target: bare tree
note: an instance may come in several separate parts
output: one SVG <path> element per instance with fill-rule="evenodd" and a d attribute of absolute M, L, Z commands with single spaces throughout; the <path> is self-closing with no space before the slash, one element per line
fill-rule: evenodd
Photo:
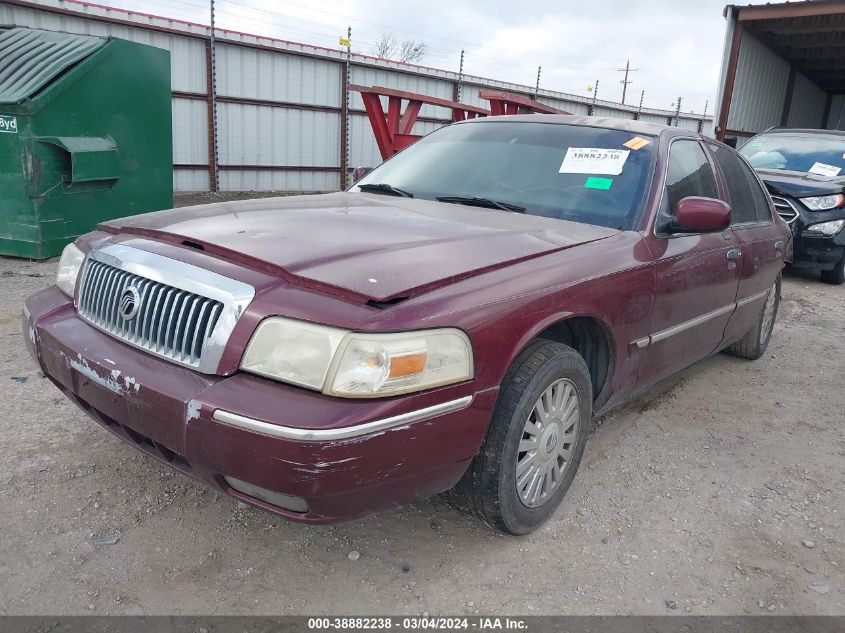
<path fill-rule="evenodd" d="M 400 61 L 408 63 L 416 62 L 422 60 L 425 56 L 427 52 L 427 46 L 424 41 L 407 40 L 402 42 L 400 47 L 399 58 Z"/>
<path fill-rule="evenodd" d="M 383 33 L 374 46 L 374 53 L 377 57 L 385 59 L 393 59 L 396 55 L 398 47 L 398 43 L 395 38 L 391 35 Z"/>
<path fill-rule="evenodd" d="M 412 40 L 399 41 L 392 35 L 383 33 L 374 46 L 374 52 L 377 57 L 387 59 L 408 63 L 417 62 L 424 58 L 427 52 L 427 46 L 425 42 Z"/>

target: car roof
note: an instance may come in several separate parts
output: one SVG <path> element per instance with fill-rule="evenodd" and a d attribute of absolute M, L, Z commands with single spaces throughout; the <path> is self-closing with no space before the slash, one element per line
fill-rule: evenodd
<path fill-rule="evenodd" d="M 530 122 L 552 124 L 578 125 L 625 131 L 637 134 L 644 134 L 654 136 L 658 136 L 663 133 L 674 135 L 679 135 L 701 137 L 698 133 L 686 129 L 629 119 L 572 115 L 546 114 L 522 114 L 473 118 L 462 122 L 459 124 L 488 124 L 507 121 L 514 122 Z"/>

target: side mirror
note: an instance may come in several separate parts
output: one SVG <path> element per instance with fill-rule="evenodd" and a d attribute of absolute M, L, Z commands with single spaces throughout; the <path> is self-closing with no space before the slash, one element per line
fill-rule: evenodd
<path fill-rule="evenodd" d="M 731 220 L 731 210 L 729 205 L 720 200 L 705 197 L 691 196 L 679 201 L 676 206 L 676 219 L 670 230 L 674 233 L 698 233 L 722 231 L 730 226 Z"/>
<path fill-rule="evenodd" d="M 353 184 L 358 182 L 373 170 L 373 167 L 359 167 L 354 167 L 352 174 L 352 180 Z"/>

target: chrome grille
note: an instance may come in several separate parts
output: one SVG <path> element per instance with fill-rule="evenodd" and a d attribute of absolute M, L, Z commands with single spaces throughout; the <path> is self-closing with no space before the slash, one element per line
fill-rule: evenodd
<path fill-rule="evenodd" d="M 106 245 L 90 253 L 86 260 L 78 291 L 76 306 L 80 316 L 96 327 L 129 344 L 180 364 L 194 368 L 205 373 L 216 373 L 224 347 L 238 319 L 255 294 L 250 286 L 198 267 L 124 245 Z"/>
<path fill-rule="evenodd" d="M 78 311 L 81 316 L 115 336 L 155 353 L 192 366 L 199 366 L 204 344 L 210 337 L 223 309 L 223 303 L 133 274 L 95 260 L 88 260 L 78 302 Z M 140 309 L 133 318 L 125 320 L 119 312 L 120 299 L 126 289 L 134 286 L 140 298 Z"/>
<path fill-rule="evenodd" d="M 776 211 L 787 223 L 787 224 L 791 225 L 798 219 L 799 214 L 792 203 L 788 199 L 778 196 L 771 196 Z"/>

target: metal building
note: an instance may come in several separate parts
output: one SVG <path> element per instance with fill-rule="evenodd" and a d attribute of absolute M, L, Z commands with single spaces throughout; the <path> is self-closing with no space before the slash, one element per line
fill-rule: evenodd
<path fill-rule="evenodd" d="M 724 12 L 727 23 L 724 51 L 715 119 L 717 139 L 742 139 L 774 126 L 801 128 L 845 129 L 845 0 L 805 0 L 779 4 L 739 6 L 727 5 Z"/>
<path fill-rule="evenodd" d="M 171 52 L 173 113 L 174 187 L 176 191 L 326 191 L 339 189 L 354 166 L 373 166 L 382 161 L 359 94 L 347 91 L 348 84 L 375 85 L 444 98 L 484 107 L 490 106 L 478 96 L 481 89 L 490 88 L 534 97 L 535 87 L 473 76 L 353 53 L 347 81 L 345 51 L 215 28 L 217 117 L 213 118 L 210 27 L 73 0 L 1 0 L 0 24 L 13 24 L 86 35 L 114 36 L 167 49 Z M 697 114 L 639 107 L 543 89 L 537 92 L 537 100 L 568 112 L 650 121 L 708 132 L 712 129 L 712 118 Z M 450 110 L 428 105 L 423 107 L 412 132 L 422 135 L 450 122 Z"/>

